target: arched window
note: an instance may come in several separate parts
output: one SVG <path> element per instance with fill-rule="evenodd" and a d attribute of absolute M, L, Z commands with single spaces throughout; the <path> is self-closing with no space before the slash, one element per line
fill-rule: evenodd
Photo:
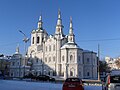
<path fill-rule="evenodd" d="M 55 45 L 53 45 L 53 51 L 55 51 Z"/>
<path fill-rule="evenodd" d="M 53 62 L 55 62 L 55 55 L 53 58 Z"/>
<path fill-rule="evenodd" d="M 73 61 L 73 57 L 74 56 L 70 55 L 70 61 Z"/>
<path fill-rule="evenodd" d="M 45 58 L 45 62 L 47 62 L 47 58 Z"/>
<path fill-rule="evenodd" d="M 32 39 L 32 44 L 34 44 L 34 36 Z"/>
<path fill-rule="evenodd" d="M 51 51 L 51 44 L 49 47 L 49 51 Z"/>
<path fill-rule="evenodd" d="M 70 76 L 73 76 L 73 71 L 70 71 Z"/>
<path fill-rule="evenodd" d="M 47 52 L 47 45 L 45 49 L 46 49 Z"/>
<path fill-rule="evenodd" d="M 64 61 L 64 56 L 62 56 L 62 61 Z"/>
<path fill-rule="evenodd" d="M 51 57 L 49 57 L 49 62 L 51 62 Z"/>
<path fill-rule="evenodd" d="M 39 43 L 39 39 L 41 38 L 37 37 L 37 43 Z"/>

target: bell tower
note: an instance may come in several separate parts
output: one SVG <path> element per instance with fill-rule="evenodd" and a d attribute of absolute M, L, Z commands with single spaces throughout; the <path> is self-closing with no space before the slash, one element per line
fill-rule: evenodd
<path fill-rule="evenodd" d="M 63 27 L 62 22 L 60 8 L 58 11 L 58 18 L 56 28 L 55 34 L 58 35 L 59 34 L 63 35 Z"/>
<path fill-rule="evenodd" d="M 75 36 L 73 32 L 73 28 L 72 17 L 70 17 L 70 26 L 68 38 L 68 43 L 75 43 Z"/>

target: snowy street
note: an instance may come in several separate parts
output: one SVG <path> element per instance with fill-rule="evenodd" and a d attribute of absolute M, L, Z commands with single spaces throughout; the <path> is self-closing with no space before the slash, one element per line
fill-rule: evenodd
<path fill-rule="evenodd" d="M 62 90 L 62 84 L 50 83 L 35 82 L 29 82 L 23 81 L 19 81 L 5 80 L 0 80 L 0 90 Z M 85 88 L 84 86 L 85 90 L 102 90 L 102 87 L 100 86 L 85 86 Z"/>

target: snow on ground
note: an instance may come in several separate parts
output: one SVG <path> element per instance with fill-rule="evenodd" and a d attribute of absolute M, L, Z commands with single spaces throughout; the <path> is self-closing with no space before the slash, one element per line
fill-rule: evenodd
<path fill-rule="evenodd" d="M 38 82 L 33 82 L 19 81 L 5 80 L 0 80 L 0 90 L 62 90 L 62 83 L 60 84 L 56 83 L 58 84 L 54 83 L 50 83 Z M 85 88 L 84 86 L 85 90 L 102 90 L 102 87 L 100 86 L 85 86 Z"/>

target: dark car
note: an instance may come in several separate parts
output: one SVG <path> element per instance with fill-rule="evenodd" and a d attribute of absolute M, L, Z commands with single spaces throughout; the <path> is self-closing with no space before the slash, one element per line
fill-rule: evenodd
<path fill-rule="evenodd" d="M 55 82 L 55 78 L 51 77 L 49 79 L 50 82 Z"/>
<path fill-rule="evenodd" d="M 40 75 L 36 77 L 36 80 L 43 81 L 49 81 L 50 77 L 46 75 Z"/>
<path fill-rule="evenodd" d="M 29 73 L 29 74 L 24 76 L 23 78 L 25 78 L 36 79 L 36 76 L 31 73 Z"/>
<path fill-rule="evenodd" d="M 63 90 L 84 90 L 83 83 L 82 85 L 82 80 L 78 78 L 74 77 L 75 78 L 67 78 L 64 83 L 62 89 Z"/>

